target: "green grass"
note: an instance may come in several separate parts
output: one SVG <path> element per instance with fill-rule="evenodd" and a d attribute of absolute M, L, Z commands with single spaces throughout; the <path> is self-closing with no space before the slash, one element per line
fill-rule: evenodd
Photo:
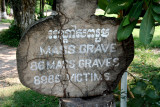
<path fill-rule="evenodd" d="M 0 33 L 0 42 L 1 44 L 5 44 L 13 47 L 17 47 L 19 43 L 21 36 L 21 29 L 18 27 L 14 25 L 12 25 L 8 28 L 10 29 L 4 30 L 1 32 Z"/>
<path fill-rule="evenodd" d="M 160 32 L 160 26 L 158 27 L 156 27 L 156 29 L 152 43 L 145 49 L 142 45 L 139 40 L 139 30 L 137 29 L 135 29 L 133 33 L 135 45 L 135 55 L 134 59 L 132 63 L 129 67 L 128 71 L 134 75 L 138 78 L 150 79 L 151 78 L 155 76 L 160 75 L 160 35 L 159 30 Z M 48 96 L 42 95 L 25 87 L 21 85 L 14 85 L 4 88 L 0 88 L 0 107 L 39 107 L 37 106 L 44 107 L 58 107 L 58 98 L 52 96 Z M 6 35 L 10 35 L 11 38 L 15 31 L 12 27 L 12 29 L 8 34 L 5 32 Z M 1 32 L 0 41 L 2 40 L 2 34 Z M 103 14 L 103 10 L 102 12 L 95 14 Z M 12 40 L 10 39 L 6 39 L 5 41 Z M 13 46 L 12 42 L 9 42 L 11 46 L 12 44 Z"/>
<path fill-rule="evenodd" d="M 58 107 L 58 98 L 57 98 L 53 96 L 48 96 L 42 95 L 25 87 L 21 85 L 16 85 L 12 86 L 4 88 L 0 88 L 0 107 L 12 107 L 10 106 L 15 107 Z"/>
<path fill-rule="evenodd" d="M 12 23 L 13 21 L 14 20 L 6 19 L 1 19 L 0 24 L 5 23 Z"/>
<path fill-rule="evenodd" d="M 134 35 L 135 47 L 135 56 L 133 61 L 129 68 L 129 72 L 130 72 L 136 75 L 145 79 L 150 79 L 150 78 L 155 76 L 156 75 L 160 75 L 160 62 L 159 64 L 160 60 L 160 35 L 159 30 L 160 32 L 160 26 L 158 27 L 156 27 L 156 29 L 152 43 L 149 46 L 148 45 L 146 50 L 142 45 L 139 40 L 139 30 L 134 30 L 133 35 Z"/>

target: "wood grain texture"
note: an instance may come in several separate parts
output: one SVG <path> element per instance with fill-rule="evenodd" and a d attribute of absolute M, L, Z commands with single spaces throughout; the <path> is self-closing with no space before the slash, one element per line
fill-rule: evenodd
<path fill-rule="evenodd" d="M 117 31 L 119 24 L 115 19 L 110 19 L 103 17 L 95 16 L 93 11 L 96 7 L 96 0 L 62 0 L 59 4 L 58 15 L 49 17 L 45 19 L 40 20 L 28 28 L 24 33 L 17 50 L 17 62 L 19 77 L 21 82 L 26 86 L 42 94 L 51 95 L 59 97 L 82 97 L 97 96 L 112 93 L 116 87 L 123 73 L 127 68 L 133 59 L 134 55 L 134 45 L 132 36 L 129 37 L 128 40 L 122 42 L 118 42 L 116 37 Z"/>

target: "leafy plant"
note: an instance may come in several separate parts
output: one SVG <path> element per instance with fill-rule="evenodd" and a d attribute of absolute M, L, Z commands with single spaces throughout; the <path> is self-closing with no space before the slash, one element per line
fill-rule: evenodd
<path fill-rule="evenodd" d="M 149 81 L 139 80 L 135 83 L 134 84 L 133 89 L 132 87 L 132 91 L 135 96 L 135 98 L 133 99 L 129 99 L 128 106 L 131 107 L 159 107 L 160 105 L 160 76 L 159 76 L 155 78 L 154 78 Z"/>
<path fill-rule="evenodd" d="M 16 25 L 12 25 L 8 28 L 10 29 L 4 30 L 1 32 L 0 33 L 0 43 L 1 43 L 11 46 L 17 47 L 19 43 L 21 36 L 22 31 L 20 27 L 17 27 Z"/>
<path fill-rule="evenodd" d="M 35 14 L 36 12 L 37 16 L 38 19 L 46 17 L 45 15 L 44 17 L 40 11 L 40 1 L 37 0 L 36 3 Z M 44 8 L 44 12 L 48 12 L 47 11 L 52 9 L 51 5 L 45 4 Z M 48 3 L 48 2 L 47 1 L 47 3 Z M 40 17 L 41 16 L 43 17 Z"/>
<path fill-rule="evenodd" d="M 132 34 L 133 30 L 138 22 L 141 21 L 140 28 L 140 32 L 139 34 L 141 43 L 145 46 L 150 44 L 153 38 L 155 27 L 158 24 L 156 23 L 160 23 L 160 0 L 99 0 L 98 4 L 100 8 L 104 10 L 105 12 L 105 14 L 117 14 L 119 15 L 119 19 L 122 20 L 117 33 L 117 37 L 119 41 L 122 41 L 126 39 Z M 138 19 L 140 19 L 140 17 L 143 17 L 142 21 Z"/>

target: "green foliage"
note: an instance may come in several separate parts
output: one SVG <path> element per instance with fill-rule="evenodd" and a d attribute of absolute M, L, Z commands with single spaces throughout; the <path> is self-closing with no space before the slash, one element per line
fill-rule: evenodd
<path fill-rule="evenodd" d="M 123 19 L 119 27 L 117 37 L 119 41 L 122 41 L 126 39 L 131 35 L 136 24 L 141 13 L 142 12 L 138 10 L 142 9 L 142 6 L 143 2 L 141 1 L 136 2 L 138 3 L 133 4 L 133 6 L 130 11 L 128 15 L 125 17 Z"/>
<path fill-rule="evenodd" d="M 140 35 L 139 33 L 141 43 L 145 46 L 150 44 L 153 38 L 155 27 L 155 22 L 159 22 L 160 24 L 160 1 L 158 0 L 99 0 L 98 3 L 99 7 L 105 11 L 105 13 L 110 14 L 118 14 L 122 17 L 119 18 L 122 19 L 122 20 L 117 33 L 117 37 L 119 41 L 122 41 L 128 38 L 132 33 L 134 28 L 135 28 L 137 21 L 141 16 L 143 17 L 142 22 L 140 26 Z"/>
<path fill-rule="evenodd" d="M 106 8 L 109 3 L 107 0 L 99 0 L 98 5 L 101 9 L 106 10 Z"/>
<path fill-rule="evenodd" d="M 155 29 L 154 23 L 154 19 L 151 12 L 152 12 L 151 9 L 151 8 L 150 6 L 143 18 L 142 23 L 141 21 L 140 32 L 140 39 L 141 43 L 145 46 L 151 43 Z"/>
<path fill-rule="evenodd" d="M 5 23 L 12 23 L 13 21 L 14 20 L 6 19 L 1 19 L 0 24 Z"/>
<path fill-rule="evenodd" d="M 142 10 L 143 1 L 136 1 L 138 2 L 134 3 L 128 15 L 131 22 L 135 21 L 133 20 L 138 20 L 140 16 L 142 11 L 139 10 Z"/>
<path fill-rule="evenodd" d="M 40 14 L 40 1 L 37 1 L 36 6 L 35 12 L 36 14 Z M 46 4 L 45 4 L 44 8 L 44 12 L 48 11 L 46 10 L 51 10 L 52 8 L 50 5 Z"/>
<path fill-rule="evenodd" d="M 53 4 L 53 0 L 46 0 L 46 3 L 52 6 Z"/>
<path fill-rule="evenodd" d="M 160 96 L 160 63 L 159 65 L 160 57 L 160 53 L 159 49 L 160 45 L 160 36 L 159 32 L 160 30 L 160 26 L 155 28 L 155 39 L 154 37 L 151 43 L 147 49 L 144 49 L 141 42 L 138 40 L 139 30 L 140 29 L 135 29 L 133 32 L 135 44 L 135 57 L 131 65 L 129 66 L 128 71 L 134 75 L 136 79 L 137 78 L 142 78 L 140 81 L 139 79 L 135 82 L 132 81 L 134 80 L 129 79 L 129 86 L 135 97 L 134 99 L 130 98 L 129 94 L 128 97 L 128 107 L 160 107 L 160 105 L 158 105 L 157 105 L 159 101 L 159 104 L 160 104 L 160 98 L 157 97 Z"/>
<path fill-rule="evenodd" d="M 10 6 L 5 6 L 7 7 L 6 10 L 7 14 L 10 15 L 11 11 Z"/>
<path fill-rule="evenodd" d="M 0 107 L 58 107 L 59 101 L 57 100 L 59 99 L 53 96 L 50 96 L 42 95 L 25 87 L 21 85 L 16 85 L 12 86 L 3 88 L 0 88 Z"/>
<path fill-rule="evenodd" d="M 153 2 L 153 7 L 152 7 L 154 12 L 156 12 L 156 14 L 160 14 L 160 4 L 154 4 Z"/>
<path fill-rule="evenodd" d="M 156 27 L 155 31 L 155 37 L 150 45 L 150 49 L 145 50 L 142 46 L 138 39 L 139 30 L 137 29 L 134 30 L 133 35 L 134 33 L 135 47 L 135 56 L 134 60 L 132 64 L 129 68 L 129 72 L 131 72 L 137 75 L 137 77 L 142 77 L 146 79 L 148 79 L 157 75 L 160 75 L 159 70 L 160 72 L 160 66 L 159 61 L 160 56 L 159 53 L 155 53 L 154 50 L 158 48 L 160 48 L 160 37 L 159 30 L 160 32 L 160 27 Z M 1 88 L 0 89 L 0 107 L 28 107 L 28 105 L 31 105 L 33 107 L 39 107 L 37 106 L 44 107 L 58 107 L 58 98 L 53 97 L 49 96 L 41 95 L 21 85 L 10 85 L 12 86 Z M 134 83 L 134 85 L 128 85 L 131 87 L 132 91 L 135 90 L 135 91 L 138 90 L 138 87 L 137 89 L 136 84 L 138 84 L 139 89 L 144 89 L 144 90 L 145 95 L 141 92 L 140 94 L 144 95 L 143 96 L 135 94 L 136 92 L 134 94 L 136 98 L 134 99 L 128 98 L 128 107 L 145 107 L 144 105 L 144 101 L 149 100 L 150 96 L 154 95 L 154 92 L 148 91 L 146 91 L 146 89 L 143 88 L 146 86 L 144 84 L 146 84 L 148 89 L 153 86 L 154 84 L 155 90 L 159 90 L 160 88 L 160 83 L 158 77 L 156 78 L 154 78 L 150 81 L 152 85 L 147 85 L 150 83 L 146 82 L 142 81 L 143 80 L 137 82 L 141 82 L 139 83 Z M 117 88 L 115 94 L 120 94 L 120 92 Z M 118 107 L 118 105 L 120 105 L 118 97 L 116 102 Z M 150 92 L 149 96 L 145 94 L 148 92 Z M 158 106 L 148 106 L 151 107 L 160 107 Z M 152 98 L 154 101 L 156 100 Z M 145 100 L 143 99 L 148 98 Z M 154 87 L 153 89 L 151 88 L 153 91 Z"/>
<path fill-rule="evenodd" d="M 105 8 L 106 13 L 111 14 L 115 14 L 119 13 L 120 10 L 123 10 L 129 8 L 130 5 L 132 4 L 133 0 L 111 0 L 111 2 L 107 5 L 106 10 Z"/>
<path fill-rule="evenodd" d="M 135 25 L 136 25 L 137 21 L 138 20 L 136 20 L 130 24 L 124 26 L 124 23 L 127 17 L 125 17 L 119 27 L 117 37 L 119 41 L 121 41 L 127 39 L 131 34 L 133 30 Z"/>
<path fill-rule="evenodd" d="M 160 1 L 160 0 L 153 0 L 155 3 L 159 3 Z"/>
<path fill-rule="evenodd" d="M 10 29 L 4 30 L 1 32 L 0 33 L 0 43 L 5 44 L 11 46 L 17 47 L 19 43 L 21 36 L 21 32 L 22 34 L 21 29 L 22 28 L 20 28 L 15 25 L 12 25 L 8 28 Z"/>
<path fill-rule="evenodd" d="M 135 98 L 134 99 L 130 99 L 128 103 L 128 106 L 131 107 L 159 107 L 160 105 L 160 83 L 159 85 L 160 81 L 160 75 L 156 77 L 155 75 L 154 79 L 148 80 L 150 81 L 138 80 L 138 81 L 134 83 L 134 85 L 132 89 L 132 91 L 135 96 Z"/>

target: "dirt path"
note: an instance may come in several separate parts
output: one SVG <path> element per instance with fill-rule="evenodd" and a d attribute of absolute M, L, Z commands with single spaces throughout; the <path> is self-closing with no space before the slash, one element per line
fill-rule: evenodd
<path fill-rule="evenodd" d="M 10 25 L 10 23 L 2 23 L 4 24 L 0 24 L 0 31 L 5 30 L 3 29 L 8 29 Z"/>
<path fill-rule="evenodd" d="M 2 45 L 0 43 L 0 87 L 3 87 L 10 86 L 10 85 L 19 83 L 18 75 L 16 65 L 16 48 L 8 47 L 10 46 Z"/>

